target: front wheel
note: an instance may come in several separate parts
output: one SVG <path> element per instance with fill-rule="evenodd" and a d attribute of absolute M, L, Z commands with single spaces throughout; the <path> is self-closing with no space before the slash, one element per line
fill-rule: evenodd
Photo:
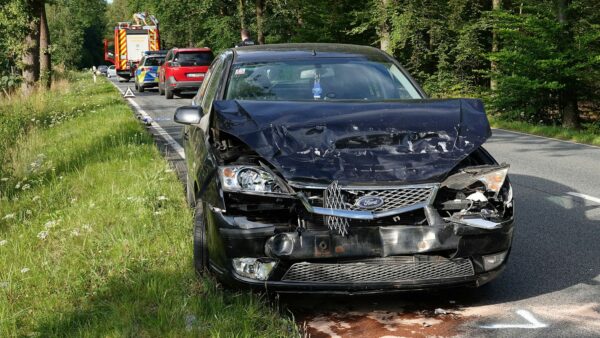
<path fill-rule="evenodd" d="M 165 95 L 166 99 L 173 99 L 174 95 L 173 90 L 169 88 L 169 87 L 165 85 Z"/>
<path fill-rule="evenodd" d="M 161 86 L 159 82 L 158 89 L 159 95 L 163 95 L 165 94 L 164 90 Z"/>
<path fill-rule="evenodd" d="M 199 200 L 197 200 L 194 212 L 193 248 L 194 262 L 195 271 L 200 277 L 206 273 L 208 266 L 208 252 L 206 236 L 206 224 L 203 203 Z"/>

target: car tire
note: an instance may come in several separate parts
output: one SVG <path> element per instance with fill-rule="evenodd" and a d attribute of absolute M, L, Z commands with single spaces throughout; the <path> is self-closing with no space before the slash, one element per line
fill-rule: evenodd
<path fill-rule="evenodd" d="M 137 88 L 139 93 L 143 93 L 145 90 L 146 89 L 142 86 L 144 85 L 138 85 Z"/>
<path fill-rule="evenodd" d="M 174 95 L 173 90 L 166 86 L 165 89 L 165 95 L 166 99 L 173 99 Z"/>
<path fill-rule="evenodd" d="M 200 277 L 206 273 L 208 266 L 208 252 L 206 236 L 207 235 L 204 208 L 203 204 L 201 200 L 197 200 L 194 212 L 193 246 L 194 266 L 196 272 Z"/>
<path fill-rule="evenodd" d="M 161 87 L 160 82 L 158 86 L 158 91 L 159 95 L 163 95 L 165 94 L 163 89 Z"/>

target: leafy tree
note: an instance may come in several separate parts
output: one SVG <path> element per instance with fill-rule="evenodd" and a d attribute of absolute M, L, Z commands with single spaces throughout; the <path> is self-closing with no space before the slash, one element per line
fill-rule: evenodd
<path fill-rule="evenodd" d="M 600 79 L 598 69 L 600 61 L 600 33 L 598 21 L 600 2 L 596 0 L 588 1 L 539 0 L 530 2 L 523 6 L 514 7 L 497 14 L 500 49 L 491 56 L 497 64 L 498 91 L 493 95 L 493 102 L 497 110 L 504 111 L 508 118 L 520 118 L 535 122 L 541 121 L 562 123 L 565 127 L 579 127 L 578 103 L 581 99 L 596 100 Z"/>
<path fill-rule="evenodd" d="M 103 64 L 103 48 L 102 41 L 105 33 L 106 21 L 106 3 L 102 0 L 55 0 L 53 4 L 47 8 L 48 21 L 54 59 L 57 64 L 61 64 L 68 68 L 88 68 L 94 65 Z"/>
<path fill-rule="evenodd" d="M 44 2 L 40 0 L 25 0 L 24 8 L 27 19 L 27 31 L 25 38 L 21 59 L 21 66 L 23 73 L 22 91 L 25 95 L 29 95 L 33 91 L 35 84 L 39 79 L 39 57 L 40 53 L 39 42 L 40 27 L 39 22 Z"/>

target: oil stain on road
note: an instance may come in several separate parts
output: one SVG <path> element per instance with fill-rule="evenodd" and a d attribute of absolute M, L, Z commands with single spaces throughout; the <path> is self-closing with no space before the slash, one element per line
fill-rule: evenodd
<path fill-rule="evenodd" d="M 436 309 L 432 311 L 428 310 L 414 311 L 384 311 L 378 310 L 367 312 L 354 311 L 345 313 L 339 312 L 331 312 L 309 315 L 298 318 L 304 328 L 305 336 L 313 338 L 338 337 L 384 337 L 388 338 L 397 337 L 451 337 L 460 335 L 459 327 L 468 319 L 451 310 Z"/>

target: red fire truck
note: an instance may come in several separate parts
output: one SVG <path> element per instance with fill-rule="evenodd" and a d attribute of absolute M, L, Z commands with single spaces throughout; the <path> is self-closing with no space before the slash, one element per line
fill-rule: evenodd
<path fill-rule="evenodd" d="M 132 78 L 135 67 L 146 51 L 156 51 L 160 50 L 160 39 L 158 25 L 136 25 L 129 22 L 119 22 L 114 31 L 114 40 L 110 41 L 106 39 L 104 41 L 104 59 L 114 64 L 117 72 L 117 76 L 123 80 L 128 81 Z"/>

